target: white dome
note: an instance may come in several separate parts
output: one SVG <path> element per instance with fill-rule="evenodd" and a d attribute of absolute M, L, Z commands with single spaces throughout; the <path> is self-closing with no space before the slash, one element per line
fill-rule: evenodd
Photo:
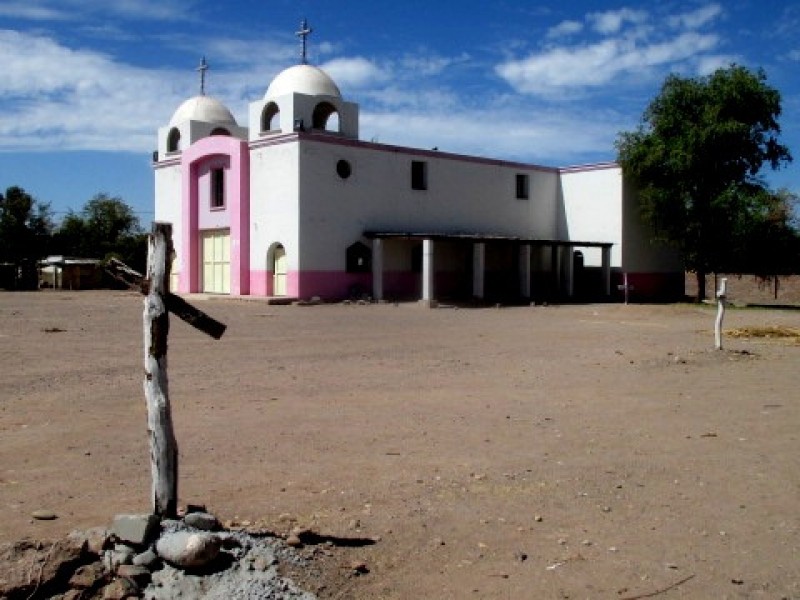
<path fill-rule="evenodd" d="M 216 124 L 223 124 L 231 126 L 237 126 L 235 119 L 230 111 L 219 101 L 209 96 L 202 95 L 191 98 L 183 102 L 173 115 L 168 126 L 172 127 L 188 120 L 198 121 Z"/>
<path fill-rule="evenodd" d="M 331 96 L 341 98 L 341 93 L 334 81 L 322 70 L 317 67 L 305 64 L 300 64 L 286 69 L 277 75 L 270 84 L 265 95 L 264 99 L 274 99 L 287 94 L 298 93 L 314 96 Z"/>

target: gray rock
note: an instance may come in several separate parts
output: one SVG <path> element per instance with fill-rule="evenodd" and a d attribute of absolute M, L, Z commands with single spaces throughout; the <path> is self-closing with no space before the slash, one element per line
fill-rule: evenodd
<path fill-rule="evenodd" d="M 159 558 L 153 549 L 147 549 L 147 550 L 133 557 L 132 562 L 133 565 L 151 568 L 158 562 Z"/>
<path fill-rule="evenodd" d="M 128 514 L 121 514 L 115 516 L 112 526 L 112 533 L 116 535 L 122 541 L 138 545 L 144 545 L 154 538 L 157 532 L 160 521 L 158 516 L 151 514 L 140 515 Z"/>
<path fill-rule="evenodd" d="M 111 556 L 110 561 L 111 571 L 116 570 L 121 565 L 131 564 L 136 553 L 134 549 L 124 544 L 116 544 L 110 554 Z"/>
<path fill-rule="evenodd" d="M 216 531 L 221 528 L 221 524 L 215 516 L 206 512 L 193 512 L 186 515 L 183 520 L 185 524 L 196 529 L 207 531 Z"/>
<path fill-rule="evenodd" d="M 69 538 L 86 544 L 86 550 L 93 555 L 100 556 L 104 550 L 108 548 L 110 543 L 111 532 L 105 528 L 101 527 L 96 527 L 85 530 L 75 530 L 69 534 Z"/>
<path fill-rule="evenodd" d="M 221 539 L 216 535 L 209 533 L 193 533 L 181 531 L 163 534 L 156 544 L 156 551 L 161 558 L 178 567 L 187 568 L 201 567 L 213 561 L 219 553 L 221 546 Z"/>

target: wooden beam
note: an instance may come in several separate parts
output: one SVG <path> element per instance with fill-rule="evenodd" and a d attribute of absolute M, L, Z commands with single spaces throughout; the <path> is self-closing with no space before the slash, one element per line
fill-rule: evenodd
<path fill-rule="evenodd" d="M 193 306 L 179 296 L 167 291 L 164 295 L 164 300 L 167 310 L 197 329 L 216 339 L 220 339 L 226 330 L 226 325 Z M 147 295 L 149 282 L 139 273 L 121 261 L 115 258 L 111 258 L 105 267 L 107 272 L 114 278 L 132 289 Z"/>

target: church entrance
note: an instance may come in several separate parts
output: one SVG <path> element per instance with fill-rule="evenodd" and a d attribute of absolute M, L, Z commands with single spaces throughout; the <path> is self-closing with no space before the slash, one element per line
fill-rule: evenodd
<path fill-rule="evenodd" d="M 287 262 L 286 253 L 284 247 L 280 244 L 275 247 L 273 254 L 273 291 L 272 295 L 277 296 L 286 296 L 287 292 Z"/>
<path fill-rule="evenodd" d="M 222 230 L 203 231 L 201 238 L 202 273 L 201 291 L 205 293 L 230 294 L 230 233 L 228 229 Z"/>

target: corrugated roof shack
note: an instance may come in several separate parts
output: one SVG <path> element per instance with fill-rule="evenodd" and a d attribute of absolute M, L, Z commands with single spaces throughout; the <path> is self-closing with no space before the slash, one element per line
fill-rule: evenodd
<path fill-rule="evenodd" d="M 40 262 L 40 287 L 44 288 L 74 290 L 97 289 L 103 287 L 104 279 L 103 271 L 100 260 L 95 259 L 72 258 L 60 256 L 51 256 Z"/>

